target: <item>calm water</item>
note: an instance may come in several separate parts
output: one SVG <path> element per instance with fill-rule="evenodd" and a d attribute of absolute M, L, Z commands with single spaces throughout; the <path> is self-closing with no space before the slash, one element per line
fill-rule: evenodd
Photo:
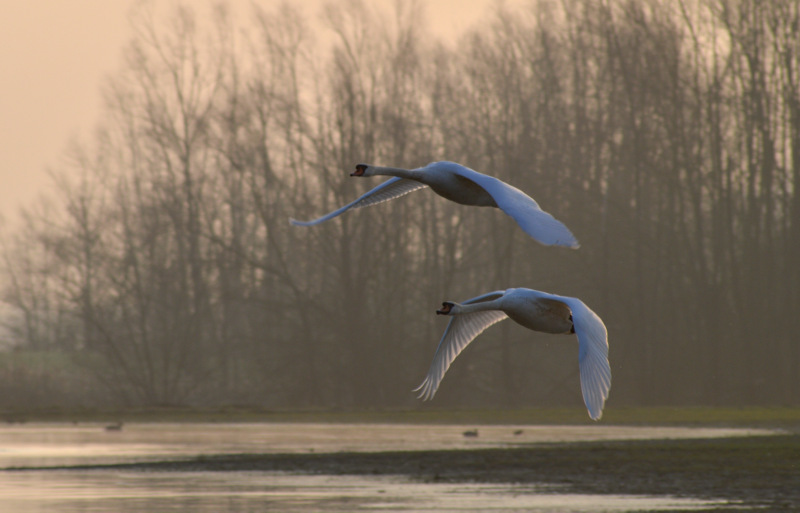
<path fill-rule="evenodd" d="M 347 511 L 482 512 L 493 511 L 574 512 L 622 512 L 634 510 L 686 510 L 713 507 L 722 503 L 681 498 L 559 494 L 550 489 L 527 485 L 450 484 L 422 484 L 386 477 L 296 475 L 262 472 L 155 473 L 106 471 L 54 471 L 50 472 L 11 473 L 0 477 L 0 509 L 5 512 L 26 513 L 162 512 L 181 511 L 200 513 L 282 511 L 286 512 Z"/>
<path fill-rule="evenodd" d="M 326 511 L 519 511 L 564 512 L 654 510 L 687 510 L 713 507 L 721 504 L 684 498 L 580 495 L 563 494 L 553 487 L 522 485 L 417 483 L 401 477 L 303 475 L 268 472 L 151 472 L 116 470 L 64 471 L 33 470 L 22 472 L 0 472 L 0 512 L 113 512 L 158 511 L 229 512 L 286 511 L 297 512 Z M 588 426 L 458 426 L 350 424 L 153 424 L 125 425 L 121 431 L 106 431 L 103 425 L 29 424 L 0 426 L 0 468 L 159 460 L 225 453 L 368 451 L 504 447 L 558 441 L 734 436 L 770 433 L 764 430 Z M 464 430 L 478 428 L 479 437 L 463 437 Z"/>

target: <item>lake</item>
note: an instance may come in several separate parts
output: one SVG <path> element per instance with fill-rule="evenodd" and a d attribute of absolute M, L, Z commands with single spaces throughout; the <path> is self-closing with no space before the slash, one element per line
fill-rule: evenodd
<path fill-rule="evenodd" d="M 708 509 L 732 504 L 692 498 L 569 494 L 552 485 L 477 483 L 423 483 L 406 476 L 334 475 L 255 471 L 217 472 L 145 471 L 122 468 L 46 470 L 40 467 L 53 467 L 174 460 L 222 454 L 368 452 L 524 447 L 540 444 L 609 440 L 639 440 L 673 438 L 704 438 L 767 435 L 774 431 L 750 429 L 588 425 L 584 426 L 543 426 L 368 424 L 247 423 L 235 424 L 207 423 L 152 423 L 126 424 L 118 430 L 107 430 L 104 424 L 31 423 L 0 425 L 0 468 L 41 468 L 0 473 L 0 511 L 27 513 L 39 512 L 164 511 L 220 512 L 293 511 L 538 511 L 559 512 L 677 510 Z"/>

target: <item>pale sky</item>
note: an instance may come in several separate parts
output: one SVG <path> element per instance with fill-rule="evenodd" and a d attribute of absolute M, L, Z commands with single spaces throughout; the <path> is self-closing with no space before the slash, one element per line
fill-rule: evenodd
<path fill-rule="evenodd" d="M 46 169 L 59 166 L 71 139 L 89 140 L 101 113 L 102 101 L 100 92 L 103 81 L 121 67 L 122 50 L 132 36 L 126 18 L 135 0 L 0 0 L 0 152 L 0 219 L 4 218 L 7 226 L 15 224 L 21 206 L 30 205 L 49 185 Z M 493 0 L 419 0 L 426 6 L 429 25 L 435 37 L 451 38 L 477 22 L 488 13 Z M 269 0 L 230 0 L 235 11 L 247 12 L 251 3 L 261 4 L 268 10 L 280 2 Z M 314 14 L 323 0 L 302 0 L 309 4 L 307 12 Z M 155 0 L 168 5 L 174 0 Z"/>

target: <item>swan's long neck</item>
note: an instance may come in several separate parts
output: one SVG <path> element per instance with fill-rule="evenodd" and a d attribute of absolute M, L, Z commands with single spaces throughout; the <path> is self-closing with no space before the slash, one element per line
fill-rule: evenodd
<path fill-rule="evenodd" d="M 452 315 L 460 315 L 483 311 L 496 310 L 502 310 L 501 305 L 501 298 L 493 300 L 474 303 L 463 305 L 465 304 L 454 303 L 450 313 Z"/>
<path fill-rule="evenodd" d="M 420 171 L 416 169 L 412 170 L 401 168 L 381 166 L 370 166 L 369 169 L 373 175 L 384 175 L 409 179 L 418 180 L 420 175 Z"/>

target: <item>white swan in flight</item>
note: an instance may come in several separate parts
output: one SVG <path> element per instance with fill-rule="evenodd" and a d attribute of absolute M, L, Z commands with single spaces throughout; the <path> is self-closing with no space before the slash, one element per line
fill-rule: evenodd
<path fill-rule="evenodd" d="M 289 220 L 295 226 L 312 226 L 333 218 L 351 209 L 369 206 L 393 199 L 427 186 L 442 197 L 463 205 L 497 207 L 514 219 L 527 234 L 544 245 L 554 245 L 578 248 L 579 243 L 567 227 L 551 215 L 540 208 L 536 201 L 520 190 L 496 178 L 482 174 L 454 162 L 441 161 L 429 164 L 421 168 L 409 169 L 358 164 L 352 176 L 362 176 L 385 175 L 393 177 L 364 194 L 352 202 L 326 215 L 311 221 Z"/>
<path fill-rule="evenodd" d="M 468 300 L 463 303 L 445 302 L 437 314 L 453 316 L 442 337 L 427 375 L 421 385 L 414 390 L 420 392 L 419 397 L 425 400 L 432 399 L 450 365 L 469 343 L 490 326 L 508 317 L 525 327 L 535 331 L 558 334 L 576 333 L 579 344 L 579 366 L 582 395 L 590 417 L 594 420 L 599 420 L 611 386 L 611 374 L 608 356 L 607 330 L 601 319 L 579 299 L 555 295 L 524 288 L 513 288 L 503 291 L 491 292 Z"/>

